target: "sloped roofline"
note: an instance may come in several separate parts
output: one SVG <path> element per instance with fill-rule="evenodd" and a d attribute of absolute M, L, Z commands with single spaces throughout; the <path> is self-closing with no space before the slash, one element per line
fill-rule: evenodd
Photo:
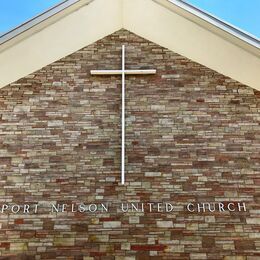
<path fill-rule="evenodd" d="M 4 87 L 11 83 L 36 71 L 121 29 L 125 29 L 159 45 L 203 65 L 250 87 L 260 90 L 260 76 L 259 72 L 260 62 L 260 51 L 259 40 L 253 36 L 181 0 L 66 0 L 14 29 L 0 37 L 0 88 Z"/>
<path fill-rule="evenodd" d="M 258 38 L 253 35 L 238 28 L 233 25 L 222 20 L 217 17 L 194 6 L 189 3 L 185 2 L 182 0 L 165 0 L 170 3 L 175 5 L 189 13 L 201 19 L 222 30 L 230 34 L 252 46 L 260 50 L 260 42 Z M 0 45 L 2 45 L 25 32 L 29 30 L 37 25 L 58 14 L 62 12 L 66 9 L 76 4 L 85 1 L 79 0 L 66 0 L 51 8 L 40 14 L 27 21 L 11 30 L 0 36 Z M 88 3 L 89 3 L 95 0 L 89 0 Z"/>
<path fill-rule="evenodd" d="M 182 0 L 166 0 L 169 2 L 174 4 L 188 12 L 213 25 L 224 31 L 225 31 L 240 39 L 257 48 L 260 48 L 260 43 L 259 39 L 255 36 L 231 24 L 217 17 L 212 14 L 201 9 L 189 3 Z"/>
<path fill-rule="evenodd" d="M 2 44 L 9 40 L 26 31 L 38 24 L 49 18 L 54 15 L 62 11 L 75 3 L 81 1 L 79 0 L 66 0 L 50 8 L 36 16 L 24 22 L 16 27 L 5 33 L 0 37 L 0 44 Z"/>
<path fill-rule="evenodd" d="M 0 46 L 15 38 L 34 27 L 39 24 L 42 23 L 48 19 L 62 12 L 66 9 L 82 1 L 83 0 L 66 0 L 50 8 L 36 16 L 28 20 L 14 28 L 0 36 Z M 93 1 L 95 0 L 89 0 L 89 2 Z"/>

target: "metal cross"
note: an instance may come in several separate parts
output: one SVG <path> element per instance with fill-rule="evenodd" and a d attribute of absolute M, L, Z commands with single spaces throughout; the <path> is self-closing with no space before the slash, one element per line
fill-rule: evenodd
<path fill-rule="evenodd" d="M 91 70 L 91 74 L 94 75 L 121 75 L 122 77 L 122 96 L 121 100 L 122 104 L 121 127 L 121 184 L 125 184 L 125 75 L 130 75 L 151 74 L 155 74 L 157 70 L 153 69 L 141 70 L 131 70 L 125 69 L 125 47 L 126 46 L 122 45 L 122 69 L 120 70 Z"/>

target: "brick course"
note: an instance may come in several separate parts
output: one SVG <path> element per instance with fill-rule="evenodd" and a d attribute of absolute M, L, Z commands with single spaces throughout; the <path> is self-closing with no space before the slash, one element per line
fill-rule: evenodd
<path fill-rule="evenodd" d="M 260 159 L 259 92 L 250 88 L 190 60 L 124 30 L 121 30 L 105 38 L 41 69 L 34 73 L 11 84 L 0 90 L 1 123 L 0 128 L 0 192 L 1 204 L 40 204 L 57 203 L 61 204 L 86 203 L 114 203 L 108 212 L 85 213 L 75 212 L 51 213 L 45 208 L 40 208 L 38 214 L 1 214 L 0 255 L 6 259 L 138 259 L 256 259 L 260 257 L 259 238 L 259 165 Z M 157 69 L 156 75 L 126 76 L 126 186 L 120 186 L 120 124 L 121 78 L 116 76 L 90 76 L 90 69 L 119 69 L 121 65 L 121 44 L 126 44 L 126 67 L 130 69 L 150 68 Z M 190 202 L 246 202 L 247 212 L 214 212 L 190 213 L 184 206 Z M 171 202 L 174 206 L 174 212 L 119 212 L 115 205 L 122 202 Z"/>

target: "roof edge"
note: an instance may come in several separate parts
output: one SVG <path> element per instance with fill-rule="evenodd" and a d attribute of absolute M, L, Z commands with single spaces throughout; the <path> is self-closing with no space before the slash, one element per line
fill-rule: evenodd
<path fill-rule="evenodd" d="M 185 1 L 181 0 L 152 0 L 168 8 L 172 11 L 178 11 L 173 9 L 175 7 L 179 8 L 179 14 L 181 11 L 183 16 L 186 11 L 186 15 L 192 15 L 193 17 L 192 19 L 186 16 L 186 18 L 198 23 L 200 26 L 207 27 L 201 23 L 206 23 L 215 27 L 211 30 L 217 30 L 223 34 L 226 34 L 226 38 L 229 38 L 230 41 L 232 37 L 239 40 L 240 42 L 239 46 L 260 56 L 260 40 L 256 37 L 232 25 L 205 11 L 200 9 Z M 244 46 L 246 45 L 252 50 L 249 50 Z"/>
<path fill-rule="evenodd" d="M 260 48 L 260 40 L 255 36 L 223 20 L 214 15 L 195 6 L 185 1 L 181 0 L 166 0 L 168 1 L 175 4 L 189 12 L 213 24 L 219 28 L 224 30 L 238 37 L 251 44 L 257 46 L 255 47 Z"/>
<path fill-rule="evenodd" d="M 36 16 L 28 20 L 7 32 L 0 36 L 0 48 L 8 42 L 18 37 L 27 31 L 36 26 L 42 23 L 52 17 L 56 16 L 65 10 L 74 6 L 77 4 L 81 3 L 80 5 L 76 7 L 76 9 L 81 7 L 83 5 L 88 4 L 94 0 L 66 0 L 50 8 Z M 1 48 L 0 51 L 2 51 Z"/>
<path fill-rule="evenodd" d="M 253 35 L 224 21 L 213 15 L 185 1 L 181 0 L 165 0 L 168 2 L 175 5 L 189 13 L 215 26 L 219 29 L 224 31 L 230 34 L 252 46 L 260 50 L 260 40 Z M 82 2 L 82 4 L 89 3 L 95 0 L 84 1 L 80 0 L 66 0 L 52 7 L 40 14 L 27 21 L 11 30 L 0 36 L 0 46 L 19 35 L 37 25 L 43 22 L 49 18 L 78 3 Z M 158 2 L 161 2 L 161 0 L 154 0 Z"/>

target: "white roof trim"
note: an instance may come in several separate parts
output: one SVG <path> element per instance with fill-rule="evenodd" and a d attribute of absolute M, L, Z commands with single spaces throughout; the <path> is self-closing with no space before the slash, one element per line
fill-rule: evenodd
<path fill-rule="evenodd" d="M 52 7 L 40 14 L 32 18 L 11 30 L 7 32 L 0 36 L 0 52 L 23 39 L 31 35 L 30 32 L 35 33 L 35 31 L 32 31 L 36 26 L 38 31 L 49 25 L 51 23 L 53 23 L 60 19 L 66 15 L 80 8 L 85 5 L 90 3 L 95 0 L 66 0 Z"/>
<path fill-rule="evenodd" d="M 260 48 L 260 42 L 258 38 L 251 34 L 219 18 L 207 12 L 188 3 L 181 0 L 166 0 L 169 2 L 176 5 L 177 6 L 207 22 L 219 28 L 220 29 L 225 31 L 240 39 L 257 48 Z"/>
<path fill-rule="evenodd" d="M 260 63 L 260 55 L 259 40 L 244 32 L 180 0 L 67 0 L 0 37 L 0 88 L 5 86 L 82 48 L 122 28 L 130 31 L 142 37 L 218 72 L 251 87 L 260 90 L 260 75 L 259 71 Z"/>
<path fill-rule="evenodd" d="M 65 0 L 44 12 L 38 15 L 18 26 L 4 34 L 0 36 L 0 44 L 2 44 L 8 41 L 17 36 L 25 31 L 26 31 L 38 24 L 53 16 L 74 4 L 80 1 L 81 0 Z"/>
<path fill-rule="evenodd" d="M 217 17 L 194 6 L 188 3 L 181 0 L 166 0 L 169 2 L 179 7 L 188 12 L 226 32 L 227 32 L 249 44 L 259 49 L 260 49 L 260 42 L 258 38 L 251 34 L 224 21 Z M 4 34 L 0 36 L 0 45 L 1 45 L 28 30 L 38 24 L 61 12 L 75 4 L 84 1 L 80 0 L 66 0 L 51 8 L 27 21 L 13 29 Z M 88 0 L 88 4 L 89 3 L 95 0 Z"/>

